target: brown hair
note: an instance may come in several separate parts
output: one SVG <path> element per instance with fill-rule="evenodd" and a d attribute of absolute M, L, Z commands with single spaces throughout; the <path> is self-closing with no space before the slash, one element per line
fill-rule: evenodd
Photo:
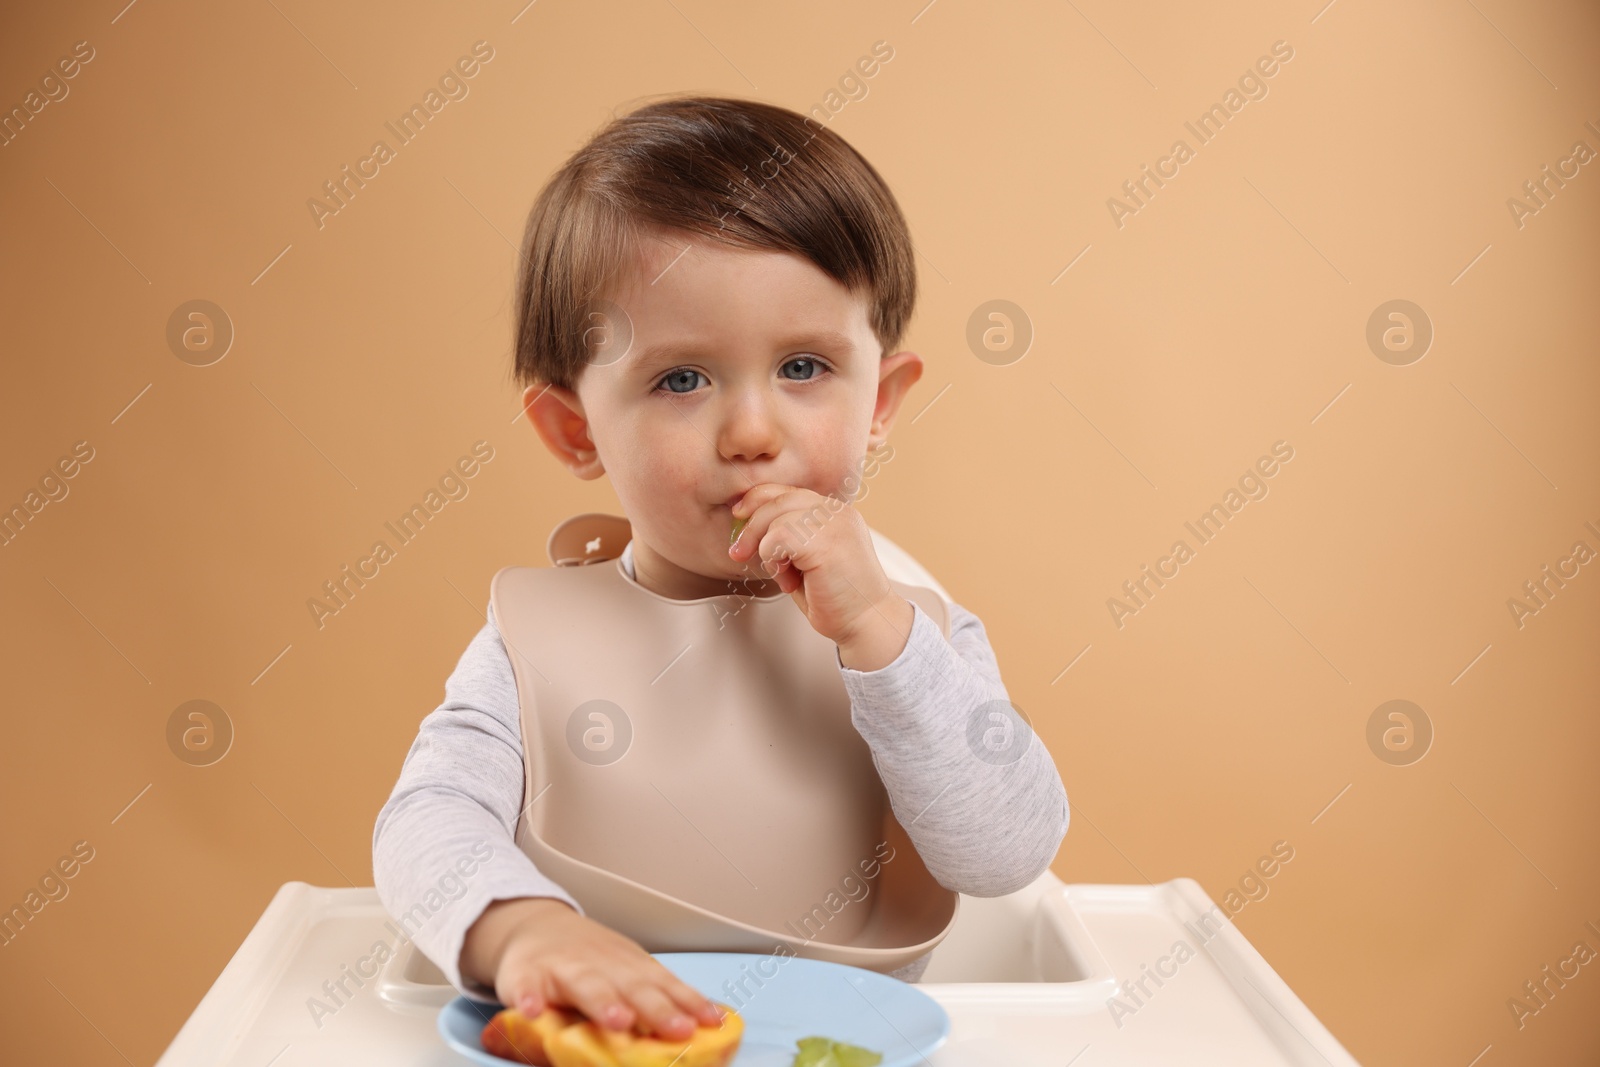
<path fill-rule="evenodd" d="M 878 172 L 840 136 L 808 117 L 775 105 L 729 98 L 690 96 L 656 101 L 610 121 L 564 164 L 539 193 L 526 222 L 518 280 L 513 376 L 523 385 L 547 383 L 573 389 L 589 354 L 587 328 L 594 325 L 606 295 L 640 251 L 640 237 L 660 231 L 681 231 L 743 248 L 800 254 L 850 291 L 869 294 L 869 322 L 886 355 L 896 349 L 906 330 L 916 299 L 916 273 L 910 237 L 898 204 Z"/>

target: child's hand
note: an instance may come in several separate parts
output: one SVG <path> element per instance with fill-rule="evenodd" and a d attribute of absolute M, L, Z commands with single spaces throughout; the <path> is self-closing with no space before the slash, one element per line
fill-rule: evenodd
<path fill-rule="evenodd" d="M 782 591 L 790 593 L 816 632 L 843 646 L 898 596 L 892 588 L 873 547 L 866 521 L 851 505 L 804 488 L 774 483 L 761 483 L 748 490 L 732 509 L 733 518 L 748 520 L 729 551 L 730 559 L 750 561 L 761 577 L 775 580 Z"/>
<path fill-rule="evenodd" d="M 468 932 L 461 955 L 462 972 L 486 985 L 491 974 L 498 1000 L 532 1018 L 550 1005 L 575 1008 L 601 1027 L 621 1031 L 633 1028 L 671 1040 L 687 1039 L 698 1025 L 718 1026 L 722 1015 L 714 1005 L 643 950 L 635 941 L 579 913 L 555 898 L 522 898 L 492 902 Z"/>

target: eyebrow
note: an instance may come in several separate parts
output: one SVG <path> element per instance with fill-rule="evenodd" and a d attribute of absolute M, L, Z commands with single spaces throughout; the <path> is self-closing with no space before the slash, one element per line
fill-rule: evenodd
<path fill-rule="evenodd" d="M 791 335 L 779 341 L 774 347 L 787 350 L 812 346 L 828 351 L 847 352 L 853 347 L 853 339 L 842 333 L 831 330 L 815 330 Z M 646 368 L 672 362 L 676 362 L 704 353 L 706 346 L 699 341 L 671 341 L 652 346 L 641 353 L 638 358 L 638 366 Z"/>

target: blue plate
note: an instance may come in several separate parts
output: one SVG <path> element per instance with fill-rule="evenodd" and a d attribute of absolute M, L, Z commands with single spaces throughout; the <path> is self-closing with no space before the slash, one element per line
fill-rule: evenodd
<path fill-rule="evenodd" d="M 736 953 L 656 953 L 651 955 L 705 997 L 734 1008 L 744 1017 L 745 1031 L 732 1067 L 791 1067 L 802 1037 L 821 1036 L 882 1053 L 881 1067 L 909 1067 L 919 1064 L 948 1038 L 951 1022 L 943 1007 L 914 986 L 883 974 L 855 967 L 798 957 Z M 458 997 L 440 1011 L 437 1028 L 448 1045 L 475 1063 L 499 1067 L 511 1062 L 483 1051 L 480 1032 L 500 1006 Z"/>

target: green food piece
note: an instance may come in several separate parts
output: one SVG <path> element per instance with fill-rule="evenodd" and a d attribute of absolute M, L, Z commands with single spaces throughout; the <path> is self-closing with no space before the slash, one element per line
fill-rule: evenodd
<path fill-rule="evenodd" d="M 882 1061 L 882 1054 L 822 1037 L 814 1036 L 800 1039 L 797 1043 L 800 1050 L 793 1062 L 792 1067 L 874 1067 Z"/>
<path fill-rule="evenodd" d="M 730 545 L 736 541 L 748 520 L 741 518 L 735 518 L 732 528 L 729 541 Z"/>

